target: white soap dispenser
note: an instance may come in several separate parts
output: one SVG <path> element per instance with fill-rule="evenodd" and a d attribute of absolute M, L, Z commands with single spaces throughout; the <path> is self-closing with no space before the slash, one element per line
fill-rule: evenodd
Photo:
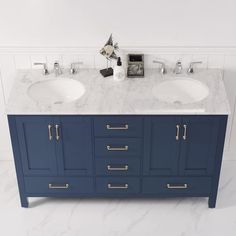
<path fill-rule="evenodd" d="M 125 71 L 122 65 L 121 59 L 122 58 L 118 57 L 117 64 L 114 68 L 114 70 L 113 77 L 115 81 L 120 81 L 124 80 L 126 76 L 125 75 Z"/>

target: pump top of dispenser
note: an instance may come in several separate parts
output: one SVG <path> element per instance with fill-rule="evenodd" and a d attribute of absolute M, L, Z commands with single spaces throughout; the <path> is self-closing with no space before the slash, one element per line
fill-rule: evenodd
<path fill-rule="evenodd" d="M 117 66 L 122 66 L 122 62 L 120 57 L 118 57 L 117 62 Z"/>

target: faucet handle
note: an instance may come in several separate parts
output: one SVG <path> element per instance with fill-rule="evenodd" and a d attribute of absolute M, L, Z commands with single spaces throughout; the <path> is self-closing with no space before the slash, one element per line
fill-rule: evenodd
<path fill-rule="evenodd" d="M 36 62 L 35 61 L 34 65 L 43 65 L 43 75 L 48 75 L 49 73 L 49 71 L 46 63 Z"/>
<path fill-rule="evenodd" d="M 153 60 L 153 63 L 156 63 L 161 65 L 160 72 L 161 74 L 165 74 L 167 72 L 166 69 L 165 63 L 161 61 L 157 60 Z"/>
<path fill-rule="evenodd" d="M 194 73 L 193 66 L 193 65 L 197 64 L 201 64 L 203 62 L 201 61 L 195 61 L 191 62 L 188 69 L 187 68 L 187 73 Z"/>
<path fill-rule="evenodd" d="M 74 62 L 72 63 L 71 64 L 70 73 L 72 74 L 76 74 L 77 73 L 77 69 L 76 66 L 81 65 L 84 63 L 82 62 Z"/>

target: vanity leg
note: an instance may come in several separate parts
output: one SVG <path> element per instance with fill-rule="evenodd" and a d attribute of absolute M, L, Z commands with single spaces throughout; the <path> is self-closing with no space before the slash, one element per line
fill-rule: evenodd
<path fill-rule="evenodd" d="M 226 132 L 227 122 L 228 117 L 226 116 L 222 116 L 221 119 L 219 129 L 218 139 L 218 143 L 216 151 L 215 162 L 215 166 L 214 173 L 212 177 L 212 185 L 211 192 L 209 196 L 209 203 L 208 201 L 209 208 L 214 208 L 216 207 L 216 203 L 218 191 L 219 180 L 222 162 L 223 153 L 224 147 L 225 136 Z"/>
<path fill-rule="evenodd" d="M 215 208 L 216 206 L 216 196 L 210 196 L 208 202 L 209 209 L 210 208 Z"/>
<path fill-rule="evenodd" d="M 29 204 L 28 199 L 26 196 L 22 195 L 20 195 L 21 207 L 26 208 L 28 208 Z"/>

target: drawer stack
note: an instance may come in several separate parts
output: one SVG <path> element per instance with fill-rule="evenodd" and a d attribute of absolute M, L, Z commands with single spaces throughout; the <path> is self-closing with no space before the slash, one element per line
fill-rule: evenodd
<path fill-rule="evenodd" d="M 141 159 L 143 151 L 143 119 L 139 117 L 133 117 L 125 116 L 121 117 L 117 116 L 102 117 L 104 116 L 94 119 L 95 145 L 95 158 L 96 192 L 100 194 L 106 193 L 111 195 L 115 194 L 119 194 L 123 195 L 133 193 L 140 193 L 140 179 L 139 177 L 141 173 Z"/>

